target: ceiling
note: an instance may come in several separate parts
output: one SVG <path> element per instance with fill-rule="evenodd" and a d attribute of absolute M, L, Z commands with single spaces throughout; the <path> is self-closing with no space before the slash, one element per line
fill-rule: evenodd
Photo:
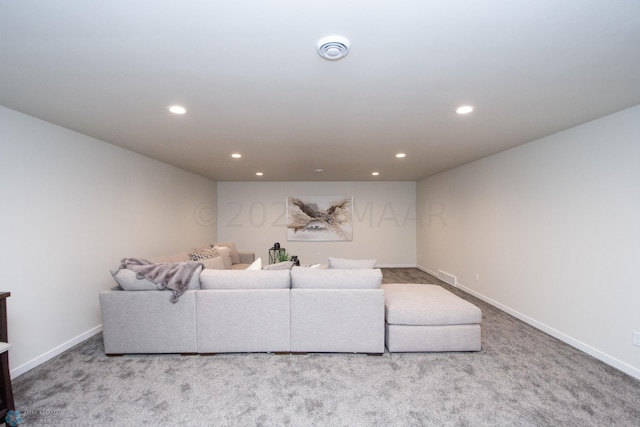
<path fill-rule="evenodd" d="M 25 0 L 0 2 L 0 104 L 33 116 L 220 181 L 327 181 L 416 180 L 613 113 L 640 103 L 640 3 L 636 0 L 553 0 L 361 1 L 254 1 L 62 0 Z M 336 62 L 323 59 L 316 53 L 316 41 L 336 33 L 351 40 L 351 53 Z M 477 107 L 472 114 L 456 115 L 455 108 L 466 103 Z M 186 107 L 187 115 L 172 115 L 166 107 L 176 104 Z M 241 159 L 230 158 L 234 151 L 243 154 Z M 402 160 L 394 157 L 399 151 L 407 154 Z"/>

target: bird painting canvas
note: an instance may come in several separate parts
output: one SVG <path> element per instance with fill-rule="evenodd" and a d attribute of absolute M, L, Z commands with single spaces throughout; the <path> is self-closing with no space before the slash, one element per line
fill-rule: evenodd
<path fill-rule="evenodd" d="M 306 197 L 287 197 L 287 237 L 289 241 L 351 241 L 353 236 L 352 223 L 353 198 L 342 196 L 308 196 Z"/>

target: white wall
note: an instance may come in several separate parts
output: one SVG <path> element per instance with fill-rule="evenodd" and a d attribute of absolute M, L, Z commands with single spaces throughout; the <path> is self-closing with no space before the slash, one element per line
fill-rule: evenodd
<path fill-rule="evenodd" d="M 0 270 L 4 274 L 0 290 L 12 292 L 8 302 L 9 339 L 11 343 L 10 358 L 12 376 L 18 375 L 100 330 L 101 320 L 97 293 L 116 284 L 108 272 L 124 257 L 150 257 L 174 252 L 215 240 L 216 182 L 0 106 L 0 163 L 2 206 L 0 213 Z"/>
<path fill-rule="evenodd" d="M 433 273 L 440 269 L 455 275 L 464 288 L 540 328 L 640 379 L 640 347 L 632 345 L 632 332 L 640 330 L 640 275 L 636 269 L 640 255 L 640 105 L 630 109 L 501 153 L 423 180 L 417 183 L 418 237 L 418 265 Z"/>
<path fill-rule="evenodd" d="M 415 182 L 218 182 L 218 234 L 220 241 L 235 241 L 239 250 L 254 251 L 257 257 L 262 257 L 264 263 L 268 263 L 268 250 L 277 241 L 292 255 L 298 255 L 302 264 L 326 263 L 328 256 L 352 258 L 376 258 L 380 266 L 416 266 L 415 223 Z M 354 205 L 353 218 L 353 242 L 288 242 L 286 235 L 286 196 L 340 196 L 353 196 Z"/>

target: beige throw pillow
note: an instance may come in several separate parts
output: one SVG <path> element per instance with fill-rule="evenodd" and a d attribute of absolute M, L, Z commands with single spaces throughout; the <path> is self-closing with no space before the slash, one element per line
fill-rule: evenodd
<path fill-rule="evenodd" d="M 222 256 L 217 256 L 215 257 L 199 261 L 204 265 L 205 269 L 216 269 L 220 270 L 225 269 L 225 266 L 224 261 Z"/>
<path fill-rule="evenodd" d="M 240 263 L 240 257 L 235 244 L 234 242 L 231 242 L 227 243 L 218 243 L 211 246 L 218 247 L 226 247 L 230 249 L 230 253 L 232 262 L 233 264 L 237 264 Z"/>
<path fill-rule="evenodd" d="M 227 269 L 231 269 L 233 262 L 232 263 L 231 251 L 230 247 L 215 246 L 214 245 L 214 250 L 221 256 L 224 264 L 224 268 Z"/>

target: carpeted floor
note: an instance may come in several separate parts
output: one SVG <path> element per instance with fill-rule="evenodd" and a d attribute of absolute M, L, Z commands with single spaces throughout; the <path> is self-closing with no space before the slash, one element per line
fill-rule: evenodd
<path fill-rule="evenodd" d="M 483 350 L 475 353 L 384 354 L 381 358 L 357 354 L 315 354 L 303 355 L 235 354 L 211 356 L 137 355 L 109 358 L 104 355 L 100 334 L 15 379 L 13 383 L 17 408 L 21 411 L 25 426 L 59 425 L 96 426 L 178 425 L 191 426 L 402 426 L 439 425 L 474 426 L 640 426 L 640 381 L 633 378 L 416 269 L 384 269 L 385 282 L 437 283 L 479 306 L 483 313 L 482 334 Z"/>

